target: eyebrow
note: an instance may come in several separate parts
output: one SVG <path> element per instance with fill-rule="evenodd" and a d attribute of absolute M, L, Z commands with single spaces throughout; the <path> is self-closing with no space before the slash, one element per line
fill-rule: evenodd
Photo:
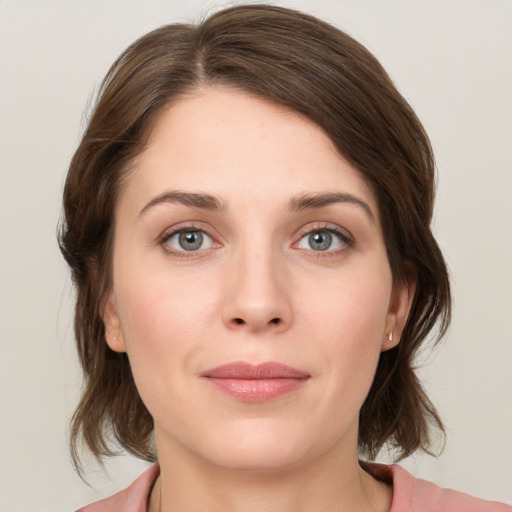
<path fill-rule="evenodd" d="M 288 205 L 288 210 L 292 212 L 298 212 L 310 209 L 320 208 L 337 203 L 346 203 L 356 205 L 362 208 L 368 216 L 372 222 L 375 222 L 375 217 L 369 205 L 365 202 L 352 194 L 336 192 L 329 192 L 327 193 L 301 194 L 292 198 Z M 139 215 L 142 215 L 152 208 L 163 203 L 178 203 L 188 206 L 208 210 L 221 212 L 227 210 L 227 203 L 212 195 L 204 193 L 177 191 L 167 191 L 157 196 L 144 206 Z"/>
<path fill-rule="evenodd" d="M 157 196 L 144 206 L 139 215 L 142 215 L 152 208 L 163 203 L 180 203 L 186 206 L 194 207 L 207 210 L 219 211 L 223 211 L 227 209 L 226 203 L 209 194 L 178 191 L 167 191 Z"/>
<path fill-rule="evenodd" d="M 369 217 L 372 222 L 375 222 L 375 216 L 368 204 L 354 195 L 348 193 L 331 192 L 327 193 L 304 194 L 294 197 L 290 202 L 288 207 L 290 211 L 297 212 L 309 209 L 321 208 L 336 203 L 346 203 L 355 205 L 361 207 Z"/>

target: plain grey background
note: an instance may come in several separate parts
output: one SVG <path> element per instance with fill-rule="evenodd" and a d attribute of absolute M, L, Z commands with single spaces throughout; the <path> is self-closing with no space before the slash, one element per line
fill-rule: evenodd
<path fill-rule="evenodd" d="M 316 14 L 354 35 L 376 54 L 425 124 L 437 156 L 440 180 L 434 227 L 452 272 L 455 304 L 453 325 L 443 345 L 432 354 L 423 356 L 421 374 L 448 428 L 447 447 L 439 460 L 417 455 L 403 464 L 418 476 L 489 499 L 512 501 L 511 443 L 512 421 L 512 326 L 512 227 L 512 140 L 512 1 L 506 0 L 290 0 L 277 3 Z M 67 453 L 67 425 L 79 395 L 81 378 L 74 351 L 72 329 L 72 288 L 54 237 L 60 211 L 61 191 L 66 169 L 81 134 L 86 105 L 111 62 L 134 38 L 164 23 L 196 20 L 203 14 L 237 2 L 226 3 L 198 0 L 0 0 L 0 467 L 0 511 L 66 511 L 114 493 L 132 481 L 147 465 L 126 457 L 108 463 L 109 477 L 91 464 L 90 489 L 74 473 Z"/>

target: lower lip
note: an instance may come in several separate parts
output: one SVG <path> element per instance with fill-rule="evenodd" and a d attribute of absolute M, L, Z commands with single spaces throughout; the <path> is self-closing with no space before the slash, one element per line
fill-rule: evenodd
<path fill-rule="evenodd" d="M 303 386 L 308 379 L 306 378 L 279 378 L 257 379 L 246 379 L 218 378 L 208 377 L 207 379 L 218 389 L 228 395 L 242 402 L 262 402 L 271 400 L 294 391 Z"/>

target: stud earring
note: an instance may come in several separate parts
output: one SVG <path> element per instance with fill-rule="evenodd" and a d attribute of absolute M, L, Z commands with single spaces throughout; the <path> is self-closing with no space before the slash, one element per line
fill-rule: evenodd
<path fill-rule="evenodd" d="M 105 333 L 105 337 L 106 339 L 108 338 L 110 333 L 109 333 L 108 329 Z M 117 336 L 114 336 L 112 337 L 113 341 L 117 341 Z"/>
<path fill-rule="evenodd" d="M 388 339 L 391 343 L 393 340 L 393 333 L 392 330 L 389 334 Z"/>

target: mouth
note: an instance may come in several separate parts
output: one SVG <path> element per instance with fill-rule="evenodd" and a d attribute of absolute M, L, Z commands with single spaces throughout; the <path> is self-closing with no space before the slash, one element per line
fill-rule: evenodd
<path fill-rule="evenodd" d="M 292 392 L 303 386 L 311 376 L 307 373 L 289 366 L 275 362 L 267 362 L 255 365 L 245 362 L 235 362 L 220 366 L 205 372 L 200 376 L 207 380 L 218 390 L 239 401 L 246 402 L 263 402 L 275 399 L 281 396 Z"/>

